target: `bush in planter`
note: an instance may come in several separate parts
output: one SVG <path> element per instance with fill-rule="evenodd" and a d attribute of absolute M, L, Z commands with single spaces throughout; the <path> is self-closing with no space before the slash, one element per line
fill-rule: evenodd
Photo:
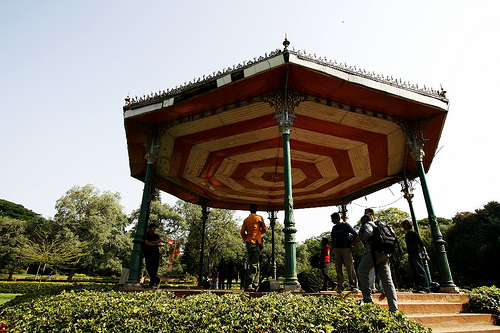
<path fill-rule="evenodd" d="M 63 291 L 76 290 L 92 290 L 105 291 L 118 290 L 118 286 L 116 283 L 112 284 L 99 283 L 77 282 L 73 283 L 69 282 L 41 282 L 36 281 L 30 282 L 0 281 L 0 293 L 4 293 L 23 294 L 5 304 L 21 303 L 34 298 L 43 297 L 60 293 Z"/>
<path fill-rule="evenodd" d="M 221 296 L 208 292 L 179 299 L 166 292 L 147 292 L 131 293 L 112 291 L 107 292 L 85 291 L 74 292 L 72 291 L 46 297 L 42 302 L 34 300 L 0 308 L 0 319 L 10 325 L 9 332 L 62 332 L 66 331 L 77 332 L 207 332 L 221 331 L 242 332 L 398 332 L 428 332 L 429 330 L 405 317 L 402 313 L 391 313 L 384 309 L 371 304 L 357 305 L 353 299 L 328 296 L 309 297 L 287 293 L 266 295 L 260 298 L 250 298 L 245 294 L 240 293 L 228 294 Z"/>
<path fill-rule="evenodd" d="M 490 313 L 494 315 L 496 324 L 500 326 L 500 289 L 495 286 L 488 287 L 484 286 L 485 287 L 474 288 L 469 294 L 469 299 L 468 304 L 472 312 L 485 313 Z"/>

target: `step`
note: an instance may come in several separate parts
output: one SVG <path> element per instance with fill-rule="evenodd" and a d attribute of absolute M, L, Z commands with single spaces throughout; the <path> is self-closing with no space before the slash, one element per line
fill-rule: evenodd
<path fill-rule="evenodd" d="M 431 325 L 451 323 L 458 325 L 469 324 L 486 323 L 491 325 L 494 324 L 494 318 L 492 314 L 468 313 L 446 314 L 439 313 L 427 314 L 416 314 L 406 313 L 406 316 L 424 325 Z"/>
<path fill-rule="evenodd" d="M 473 323 L 461 324 L 457 325 L 452 323 L 444 323 L 442 324 L 424 325 L 427 327 L 431 328 L 433 333 L 451 333 L 455 332 L 485 333 L 500 332 L 500 326 L 496 326 L 492 324 L 484 323 Z"/>
<path fill-rule="evenodd" d="M 466 304 L 460 303 L 429 302 L 421 303 L 410 303 L 398 301 L 398 307 L 400 311 L 406 314 L 408 313 L 429 314 L 427 313 L 444 314 L 451 314 L 449 313 L 457 314 L 463 312 L 467 308 Z M 385 308 L 388 308 L 388 305 L 386 301 L 377 301 L 376 303 Z"/>
<path fill-rule="evenodd" d="M 450 294 L 440 293 L 423 294 L 405 293 L 398 293 L 398 308 L 408 317 L 420 323 L 436 332 L 471 332 L 475 333 L 482 332 L 500 332 L 500 326 L 496 326 L 493 315 L 487 314 L 469 313 L 468 303 L 468 295 L 463 293 Z M 387 300 L 385 296 L 380 294 L 371 295 L 375 303 L 384 308 L 388 308 Z M 348 296 L 358 299 L 362 299 L 362 294 L 353 294 Z"/>

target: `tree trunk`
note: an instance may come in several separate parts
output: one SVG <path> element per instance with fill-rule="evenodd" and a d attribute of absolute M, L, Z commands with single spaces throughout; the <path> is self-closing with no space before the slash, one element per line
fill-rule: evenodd
<path fill-rule="evenodd" d="M 76 268 L 71 268 L 68 274 L 67 282 L 68 281 L 72 281 L 74 275 L 75 269 Z"/>

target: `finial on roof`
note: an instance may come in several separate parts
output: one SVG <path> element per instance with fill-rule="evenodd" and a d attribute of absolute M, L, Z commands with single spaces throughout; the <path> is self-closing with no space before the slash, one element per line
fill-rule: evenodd
<path fill-rule="evenodd" d="M 287 49 L 287 48 L 290 44 L 291 43 L 287 40 L 287 36 L 285 33 L 285 39 L 283 43 L 284 47 L 285 47 L 284 50 L 285 52 Z"/>
<path fill-rule="evenodd" d="M 441 84 L 440 83 L 441 89 L 441 90 L 442 91 L 438 92 L 439 96 L 444 97 L 442 98 L 446 98 L 446 93 L 448 92 L 444 90 Z"/>

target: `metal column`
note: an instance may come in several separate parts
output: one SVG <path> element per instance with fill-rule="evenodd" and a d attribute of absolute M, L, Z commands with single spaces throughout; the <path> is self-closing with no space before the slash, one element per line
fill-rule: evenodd
<path fill-rule="evenodd" d="M 141 249 L 144 241 L 144 236 L 146 231 L 150 205 L 151 194 L 153 175 L 153 165 L 156 158 L 156 152 L 159 146 L 155 146 L 155 141 L 153 138 L 149 152 L 146 154 L 145 158 L 147 161 L 147 166 L 142 199 L 139 218 L 133 242 L 133 248 L 131 258 L 129 276 L 127 280 L 125 288 L 130 287 L 138 286 L 140 281 L 142 257 L 142 253 Z"/>
<path fill-rule="evenodd" d="M 406 177 L 402 183 L 402 192 L 404 193 L 404 197 L 408 202 L 412 219 L 414 229 L 418 236 L 421 238 L 418 222 L 415 215 L 412 200 L 414 196 L 413 192 L 414 188 L 409 183 Z M 425 270 L 429 283 L 432 282 L 430 271 L 427 260 L 423 260 Z"/>
<path fill-rule="evenodd" d="M 203 276 L 204 258 L 205 240 L 206 224 L 210 210 L 207 206 L 206 202 L 203 202 L 202 207 L 202 231 L 200 255 L 199 264 L 198 285 L 198 286 L 202 286 Z"/>
<path fill-rule="evenodd" d="M 435 215 L 426 181 L 423 163 L 424 152 L 423 150 L 424 142 L 426 141 L 423 137 L 423 130 L 427 123 L 425 120 L 420 122 L 406 122 L 402 123 L 402 127 L 407 136 L 408 143 L 412 151 L 410 153 L 411 157 L 415 160 L 424 197 L 427 209 L 429 222 L 431 229 L 433 241 L 438 258 L 438 265 L 440 276 L 441 291 L 446 292 L 459 292 L 458 288 L 453 282 L 445 248 L 445 242 L 442 237 L 437 219 Z"/>
<path fill-rule="evenodd" d="M 275 243 L 275 223 L 277 219 L 277 211 L 273 209 L 273 210 L 269 211 L 268 214 L 270 222 L 270 226 L 272 231 L 271 235 L 272 249 L 272 259 L 273 275 L 273 279 L 277 280 L 277 268 L 276 264 Z"/>

